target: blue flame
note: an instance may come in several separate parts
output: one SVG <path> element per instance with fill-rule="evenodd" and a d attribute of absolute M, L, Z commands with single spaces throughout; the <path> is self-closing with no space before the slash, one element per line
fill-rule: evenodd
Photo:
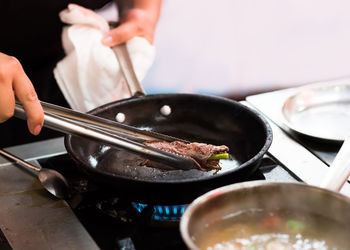
<path fill-rule="evenodd" d="M 179 221 L 186 208 L 189 205 L 185 204 L 187 205 L 166 205 L 162 206 L 160 205 L 156 205 L 154 206 L 153 219 L 158 220 L 164 220 Z M 146 204 L 138 203 L 133 202 L 132 204 L 138 212 L 142 212 L 144 208 L 145 208 L 149 205 Z"/>

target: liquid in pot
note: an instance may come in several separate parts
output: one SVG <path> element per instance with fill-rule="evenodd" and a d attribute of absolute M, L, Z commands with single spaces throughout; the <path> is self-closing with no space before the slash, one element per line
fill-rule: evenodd
<path fill-rule="evenodd" d="M 201 249 L 214 250 L 218 249 L 251 250 L 289 250 L 293 249 L 304 250 L 318 249 L 316 250 L 330 249 L 335 250 L 346 249 L 350 249 L 349 232 L 350 227 L 320 215 L 313 214 L 309 214 L 287 211 L 281 211 L 267 212 L 261 209 L 255 210 L 245 211 L 239 214 L 215 223 L 211 225 L 207 225 L 202 231 L 197 233 L 194 237 L 196 245 Z"/>

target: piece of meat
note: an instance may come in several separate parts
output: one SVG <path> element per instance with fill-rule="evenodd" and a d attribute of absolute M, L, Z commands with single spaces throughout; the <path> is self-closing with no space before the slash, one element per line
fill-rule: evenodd
<path fill-rule="evenodd" d="M 219 160 L 215 160 L 209 159 L 213 154 L 221 153 L 225 153 L 229 151 L 228 147 L 224 145 L 218 146 L 210 144 L 200 143 L 186 143 L 179 141 L 168 142 L 164 141 L 148 141 L 144 143 L 144 144 L 161 150 L 187 157 L 191 158 L 200 170 L 210 170 L 214 169 L 219 170 L 222 168 L 219 165 Z M 145 164 L 151 164 L 150 162 Z"/>

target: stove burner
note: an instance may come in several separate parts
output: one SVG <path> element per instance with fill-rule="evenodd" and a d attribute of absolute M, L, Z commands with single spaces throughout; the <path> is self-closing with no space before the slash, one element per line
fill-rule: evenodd
<path fill-rule="evenodd" d="M 179 222 L 187 206 L 188 205 L 151 205 L 134 202 L 129 202 L 126 200 L 122 200 L 117 198 L 113 198 L 99 202 L 95 205 L 98 209 L 107 215 L 125 222 L 130 222 L 134 221 L 141 216 L 149 218 L 149 222 L 153 221 L 162 222 Z"/>
<path fill-rule="evenodd" d="M 168 221 L 179 221 L 185 210 L 187 206 L 188 205 L 154 205 L 153 208 L 153 214 L 152 218 L 155 220 Z M 145 204 L 132 202 L 133 207 L 140 213 L 149 205 Z"/>

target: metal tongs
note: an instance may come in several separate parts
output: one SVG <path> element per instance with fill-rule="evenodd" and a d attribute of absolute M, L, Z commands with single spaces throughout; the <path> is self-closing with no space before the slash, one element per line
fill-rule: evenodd
<path fill-rule="evenodd" d="M 162 163 L 175 168 L 186 170 L 196 168 L 194 162 L 189 158 L 167 152 L 145 145 L 143 142 L 147 141 L 158 140 L 170 142 L 175 140 L 188 142 L 177 138 L 153 132 L 147 131 L 99 117 L 79 112 L 49 103 L 41 102 L 44 112 L 44 126 L 67 134 L 77 135 L 97 140 L 108 144 L 131 152 L 139 155 L 147 159 Z M 144 91 L 136 76 L 125 43 L 112 48 L 118 60 L 130 92 L 132 96 L 144 95 Z M 15 117 L 23 119 L 27 119 L 22 105 L 16 100 L 15 113 Z"/>
<path fill-rule="evenodd" d="M 49 103 L 41 102 L 44 112 L 44 127 L 59 131 L 68 134 L 78 135 L 103 142 L 131 152 L 139 155 L 147 159 L 162 163 L 178 169 L 183 169 L 185 170 L 195 168 L 193 161 L 189 158 L 184 157 L 157 149 L 143 144 L 146 141 L 158 140 L 171 142 L 176 140 L 185 141 L 174 137 L 149 131 L 142 130 L 137 128 L 92 115 L 83 113 Z M 15 111 L 15 117 L 23 119 L 26 119 L 25 111 L 21 103 L 16 100 Z"/>

